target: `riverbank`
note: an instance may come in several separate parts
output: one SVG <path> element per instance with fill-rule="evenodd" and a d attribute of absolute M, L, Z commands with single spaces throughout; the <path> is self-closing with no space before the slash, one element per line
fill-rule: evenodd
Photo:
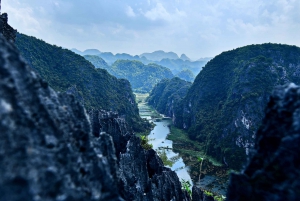
<path fill-rule="evenodd" d="M 230 168 L 229 170 L 225 165 L 218 162 L 205 154 L 205 144 L 196 142 L 189 139 L 186 132 L 171 125 L 170 128 L 170 133 L 166 138 L 173 141 L 173 151 L 177 152 L 183 159 L 185 164 L 191 168 L 189 172 L 192 180 L 194 184 L 202 189 L 208 190 L 215 193 L 215 194 L 219 194 L 226 195 L 226 190 L 228 185 Z M 199 157 L 204 159 L 202 165 L 200 182 L 199 184 L 200 167 L 200 163 L 198 159 Z"/>
<path fill-rule="evenodd" d="M 171 120 L 163 119 L 163 115 L 160 114 L 146 103 L 147 94 L 135 94 L 140 112 L 140 116 L 149 120 L 153 126 L 152 130 L 142 133 L 137 133 L 138 136 L 144 135 L 149 137 L 149 143 L 153 144 L 153 149 L 155 149 L 165 165 L 173 170 L 178 174 L 179 178 L 191 181 L 192 184 L 219 195 L 226 195 L 226 190 L 228 185 L 229 173 L 229 169 L 224 166 L 224 165 L 209 157 L 205 153 L 205 144 L 190 140 L 184 130 L 179 129 L 173 126 Z M 200 166 L 199 157 L 204 158 L 202 165 L 200 182 L 199 184 Z M 155 122 L 159 117 L 161 120 Z"/>

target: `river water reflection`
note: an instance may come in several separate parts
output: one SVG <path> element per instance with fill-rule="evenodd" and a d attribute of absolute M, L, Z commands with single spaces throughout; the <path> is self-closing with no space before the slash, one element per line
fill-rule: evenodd
<path fill-rule="evenodd" d="M 163 161 L 167 163 L 167 165 L 166 166 L 171 168 L 172 170 L 176 172 L 180 180 L 183 179 L 190 182 L 192 185 L 192 181 L 190 176 L 188 172 L 189 168 L 187 167 L 178 153 L 173 152 L 172 147 L 173 149 L 173 142 L 170 140 L 166 140 L 167 136 L 170 132 L 170 130 L 168 126 L 171 124 L 171 120 L 162 120 L 158 122 L 154 122 L 155 126 L 148 136 L 149 140 L 150 138 L 150 142 L 153 146 L 153 149 L 156 150 L 159 155 L 162 156 Z"/>
<path fill-rule="evenodd" d="M 220 184 L 220 178 L 215 175 L 207 174 L 201 179 L 201 183 L 199 183 L 197 178 L 193 184 L 190 174 L 190 167 L 186 166 L 183 160 L 178 153 L 173 152 L 173 143 L 171 140 L 167 140 L 167 135 L 171 132 L 168 126 L 172 124 L 171 119 L 162 118 L 162 120 L 153 122 L 153 116 L 159 116 L 156 111 L 152 110 L 147 104 L 145 100 L 148 95 L 146 94 L 136 94 L 139 100 L 138 104 L 140 116 L 152 122 L 156 125 L 155 126 L 148 136 L 152 145 L 154 150 L 158 153 L 160 157 L 164 162 L 165 166 L 169 167 L 176 172 L 180 180 L 184 179 L 185 181 L 189 181 L 191 185 L 195 185 L 203 189 L 210 189 L 215 192 L 218 192 L 219 194 L 226 195 L 226 189 L 229 181 L 222 181 Z"/>

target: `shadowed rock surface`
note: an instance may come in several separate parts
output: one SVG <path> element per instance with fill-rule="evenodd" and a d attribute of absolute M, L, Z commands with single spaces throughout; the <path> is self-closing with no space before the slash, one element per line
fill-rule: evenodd
<path fill-rule="evenodd" d="M 12 45 L 6 42 L 4 38 L 0 35 L 0 128 L 1 132 L 0 145 L 0 200 L 120 200 L 117 189 L 115 172 L 116 166 L 116 159 L 110 135 L 102 135 L 97 138 L 92 138 L 90 124 L 84 109 L 73 97 L 63 93 L 58 94 L 53 90 L 30 69 L 20 58 L 19 54 Z"/>
<path fill-rule="evenodd" d="M 0 14 L 0 32 L 7 40 L 12 41 L 14 42 L 15 40 L 17 31 L 12 28 L 8 23 L 8 17 L 7 13 L 2 13 L 4 14 Z M 1 10 L 1 5 L 0 7 Z M 0 3 L 1 4 L 1 0 Z"/>
<path fill-rule="evenodd" d="M 96 137 L 100 133 L 109 133 L 112 137 L 116 152 L 116 156 L 118 160 L 118 184 L 120 195 L 126 200 L 154 200 L 158 201 L 165 200 L 181 200 L 190 200 L 186 194 L 181 189 L 181 184 L 176 173 L 168 168 L 164 167 L 163 163 L 155 151 L 151 149 L 147 151 L 142 148 L 140 144 L 140 139 L 127 129 L 127 126 L 123 118 L 119 118 L 116 113 L 93 110 L 90 114 L 90 117 L 93 129 L 93 133 Z"/>
<path fill-rule="evenodd" d="M 290 84 L 276 89 L 271 97 L 266 110 L 266 114 L 262 125 L 257 134 L 254 154 L 249 164 L 241 174 L 233 174 L 230 183 L 228 190 L 228 200 L 239 201 L 250 201 L 270 200 L 274 201 L 285 200 L 299 200 L 300 194 L 300 145 L 300 87 Z"/>
<path fill-rule="evenodd" d="M 84 108 L 73 96 L 63 93 L 57 93 L 31 69 L 23 62 L 13 44 L 7 43 L 4 38 L 0 36 L 0 128 L 1 132 L 0 145 L 0 200 L 92 200 L 139 200 L 188 200 L 186 193 L 181 190 L 181 184 L 175 172 L 163 166 L 162 161 L 153 150 L 145 151 L 140 145 L 140 139 L 128 130 L 124 119 L 118 117 L 116 113 L 92 110 L 89 118 Z M 76 93 L 76 89 L 68 93 Z"/>

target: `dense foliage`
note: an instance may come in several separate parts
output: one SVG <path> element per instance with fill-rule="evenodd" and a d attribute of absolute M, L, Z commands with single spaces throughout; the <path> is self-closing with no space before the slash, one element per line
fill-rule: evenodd
<path fill-rule="evenodd" d="M 161 79 L 168 78 L 172 78 L 173 76 L 172 72 L 167 68 L 151 63 L 145 66 L 142 62 L 133 60 L 118 60 L 114 62 L 112 66 L 104 65 L 103 63 L 103 59 L 97 56 L 85 56 L 86 60 L 87 59 L 95 65 L 94 67 L 107 69 L 108 72 L 118 78 L 123 78 L 129 80 L 133 89 L 135 92 L 146 93 L 150 91 Z"/>
<path fill-rule="evenodd" d="M 195 76 L 192 71 L 188 69 L 185 69 L 183 70 L 177 74 L 176 73 L 176 77 L 178 77 L 189 82 L 193 82 L 195 78 Z"/>
<path fill-rule="evenodd" d="M 176 77 L 169 80 L 170 79 L 165 79 L 163 80 L 154 87 L 149 96 L 147 100 L 149 104 L 150 105 L 154 107 L 157 111 L 170 117 L 173 117 L 174 110 L 177 110 L 180 101 L 183 99 L 192 83 L 180 79 L 180 78 Z"/>
<path fill-rule="evenodd" d="M 225 52 L 217 56 L 206 65 L 196 78 L 187 95 L 181 103 L 181 109 L 175 114 L 177 121 L 175 122 L 177 126 L 188 130 L 189 137 L 201 143 L 205 143 L 209 143 L 208 154 L 235 169 L 239 169 L 246 159 L 246 155 L 254 144 L 255 134 L 260 124 L 264 114 L 264 109 L 274 86 L 290 82 L 300 84 L 300 48 L 293 46 L 274 44 L 263 44 L 261 45 L 251 45 Z"/>
<path fill-rule="evenodd" d="M 94 109 L 101 109 L 117 111 L 120 115 L 125 117 L 129 124 L 137 131 L 142 129 L 141 122 L 141 118 L 139 117 L 137 105 L 135 102 L 135 98 L 132 92 L 130 84 L 127 80 L 117 78 L 111 75 L 105 70 L 101 69 L 97 69 L 89 62 L 82 57 L 66 49 L 48 44 L 41 40 L 21 34 L 17 34 L 16 44 L 22 55 L 27 61 L 30 66 L 57 91 L 65 91 L 71 88 L 76 88 L 81 97 L 83 98 L 85 107 L 89 110 Z"/>
<path fill-rule="evenodd" d="M 106 69 L 104 70 L 110 71 L 110 67 L 111 68 L 101 57 L 94 55 L 85 55 L 84 58 L 89 61 L 97 68 Z"/>
<path fill-rule="evenodd" d="M 200 72 L 207 62 L 207 60 L 199 61 L 193 61 L 178 59 L 171 59 L 165 58 L 158 62 L 155 62 L 159 65 L 160 65 L 164 66 L 168 68 L 175 74 L 176 74 L 183 70 L 183 69 L 187 69 L 191 70 L 194 74 L 198 74 Z"/>

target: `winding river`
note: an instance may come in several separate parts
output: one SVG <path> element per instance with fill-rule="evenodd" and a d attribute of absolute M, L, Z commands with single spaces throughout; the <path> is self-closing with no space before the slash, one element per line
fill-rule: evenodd
<path fill-rule="evenodd" d="M 218 192 L 219 194 L 226 195 L 226 190 L 228 182 L 220 182 L 220 178 L 215 175 L 205 175 L 201 180 L 201 184 L 197 181 L 193 182 L 190 175 L 190 167 L 185 164 L 181 156 L 173 151 L 173 142 L 167 139 L 168 134 L 170 134 L 170 130 L 169 127 L 172 123 L 171 119 L 164 117 L 153 110 L 146 104 L 144 100 L 147 95 L 143 95 L 146 96 L 138 102 L 139 111 L 141 117 L 146 119 L 155 124 L 154 128 L 151 131 L 148 136 L 148 138 L 153 146 L 153 148 L 158 154 L 163 161 L 165 166 L 170 168 L 177 173 L 178 176 L 181 182 L 182 180 L 189 181 L 191 185 L 195 185 L 203 189 L 210 189 L 215 192 Z M 155 118 L 152 116 L 159 116 L 159 118 Z M 141 96 L 141 94 L 138 95 Z"/>
<path fill-rule="evenodd" d="M 162 159 L 165 165 L 166 166 L 170 168 L 177 173 L 178 177 L 179 177 L 180 181 L 185 180 L 185 181 L 189 181 L 192 186 L 193 183 L 190 176 L 188 172 L 189 171 L 189 167 L 187 167 L 178 153 L 173 152 L 172 147 L 173 149 L 173 142 L 170 140 L 166 140 L 167 136 L 170 132 L 169 125 L 171 124 L 171 120 L 167 118 L 163 118 L 158 121 L 155 120 L 150 117 L 153 116 L 154 111 L 152 111 L 148 105 L 143 101 L 142 101 L 138 104 L 140 115 L 141 117 L 146 119 L 154 123 L 155 125 L 153 129 L 150 133 L 149 132 L 148 138 L 153 146 L 153 148 L 159 155 Z"/>

